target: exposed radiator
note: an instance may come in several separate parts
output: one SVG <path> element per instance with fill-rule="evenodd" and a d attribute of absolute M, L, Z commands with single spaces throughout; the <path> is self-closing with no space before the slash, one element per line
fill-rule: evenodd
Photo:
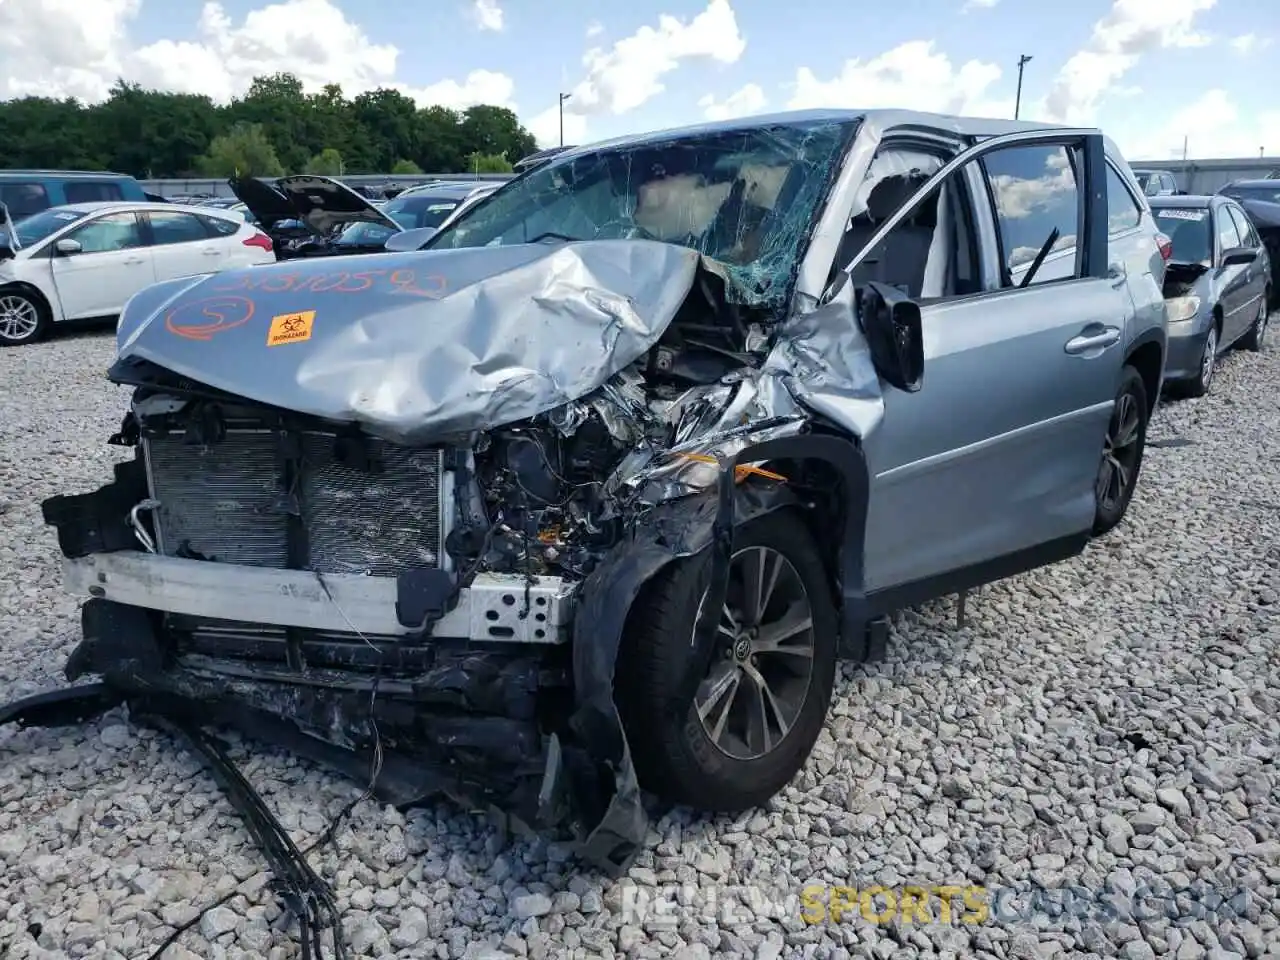
<path fill-rule="evenodd" d="M 312 431 L 301 435 L 301 461 L 293 497 L 305 535 L 307 558 L 300 566 L 317 572 L 395 576 L 407 569 L 440 566 L 444 551 L 447 488 L 442 450 L 399 447 L 376 440 L 367 441 L 366 454 L 378 467 L 371 472 L 339 461 L 335 453 L 336 435 Z M 290 498 L 283 484 L 285 460 L 279 434 L 260 426 L 238 423 L 228 426 L 223 440 L 208 446 L 186 443 L 182 430 L 143 438 L 152 496 L 160 505 L 156 508 L 157 548 L 163 554 L 192 556 L 245 565 L 280 568 L 288 567 Z"/>

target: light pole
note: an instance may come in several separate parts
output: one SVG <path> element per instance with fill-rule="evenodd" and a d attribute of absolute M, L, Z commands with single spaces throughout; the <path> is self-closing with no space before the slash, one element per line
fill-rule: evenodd
<path fill-rule="evenodd" d="M 1021 94 L 1023 78 L 1024 66 L 1034 58 L 1025 54 L 1019 56 L 1018 65 L 1018 73 L 1017 88 L 1015 104 L 1015 120 L 1019 118 Z"/>
<path fill-rule="evenodd" d="M 559 138 L 560 146 L 564 147 L 564 102 L 571 98 L 572 94 L 563 92 L 559 94 Z"/>

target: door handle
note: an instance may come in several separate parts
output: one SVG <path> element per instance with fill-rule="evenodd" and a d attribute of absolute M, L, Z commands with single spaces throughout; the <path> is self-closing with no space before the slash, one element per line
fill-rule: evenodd
<path fill-rule="evenodd" d="M 1065 352 L 1071 355 L 1080 355 L 1095 351 L 1101 351 L 1119 342 L 1122 333 L 1118 327 L 1101 327 L 1101 325 L 1090 325 L 1096 328 L 1098 332 L 1082 333 L 1068 341 L 1065 345 Z"/>
<path fill-rule="evenodd" d="M 215 248 L 207 248 L 202 251 L 203 256 L 221 256 L 221 251 Z"/>
<path fill-rule="evenodd" d="M 144 262 L 144 258 L 140 257 L 130 257 L 132 258 L 127 258 L 122 262 L 127 265 L 133 265 L 140 264 Z"/>

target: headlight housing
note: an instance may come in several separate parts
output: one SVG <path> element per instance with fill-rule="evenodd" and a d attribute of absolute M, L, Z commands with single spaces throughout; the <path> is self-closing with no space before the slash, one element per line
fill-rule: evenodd
<path fill-rule="evenodd" d="M 1167 313 L 1167 318 L 1170 323 L 1191 320 L 1198 314 L 1201 304 L 1200 298 L 1196 296 L 1173 297 L 1166 301 Z"/>

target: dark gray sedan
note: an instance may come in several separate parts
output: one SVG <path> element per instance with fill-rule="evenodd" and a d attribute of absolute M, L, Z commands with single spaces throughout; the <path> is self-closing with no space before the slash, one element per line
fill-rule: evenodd
<path fill-rule="evenodd" d="M 1166 357 L 1165 381 L 1173 390 L 1192 396 L 1203 396 L 1210 388 L 1218 355 L 1240 343 L 1253 351 L 1262 350 L 1267 328 L 1270 274 L 1268 254 L 1246 214 L 1236 202 L 1224 196 L 1169 196 L 1148 198 L 1158 227 L 1172 240 L 1173 250 L 1163 282 L 1167 308 L 1169 345 Z"/>

